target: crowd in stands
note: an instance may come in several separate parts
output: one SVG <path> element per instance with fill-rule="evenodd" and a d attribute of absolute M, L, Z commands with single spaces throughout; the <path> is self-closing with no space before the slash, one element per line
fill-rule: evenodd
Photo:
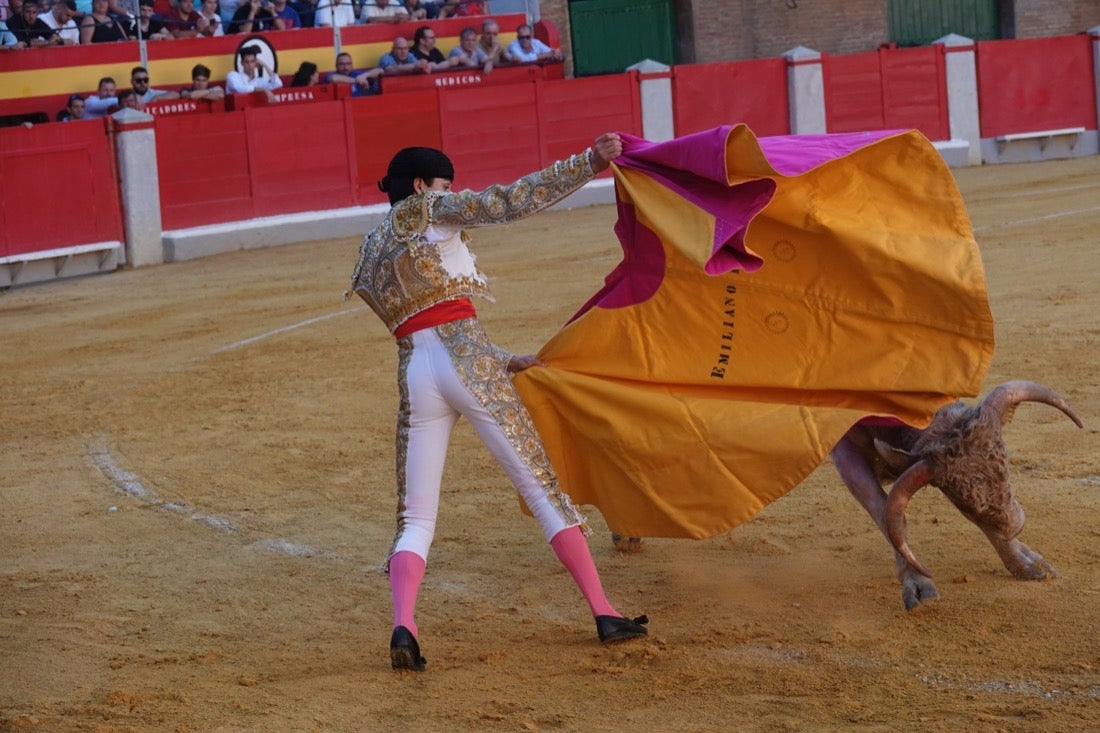
<path fill-rule="evenodd" d="M 388 23 L 487 15 L 488 0 L 0 0 L 0 50 L 16 50 L 41 46 L 115 42 L 136 39 L 156 40 L 315 27 L 347 26 L 362 23 Z"/>
<path fill-rule="evenodd" d="M 360 23 L 391 23 L 456 17 L 484 16 L 488 0 L 241 0 L 0 0 L 0 51 L 16 51 L 45 46 L 74 45 L 143 39 L 151 41 Z M 535 38 L 529 23 L 516 28 L 516 39 L 505 47 L 499 41 L 500 28 L 497 20 L 481 17 L 480 29 L 473 24 L 462 29 L 458 45 L 445 52 L 436 47 L 436 34 L 430 23 L 418 27 L 412 39 L 396 37 L 375 68 L 356 68 L 350 53 L 337 54 L 332 72 L 324 73 L 317 63 L 303 62 L 289 85 L 299 87 L 326 84 L 350 84 L 353 97 L 381 94 L 382 76 L 476 69 L 489 73 L 496 66 L 561 62 L 561 49 L 551 48 Z M 86 97 L 73 94 L 55 119 L 65 121 L 99 118 L 125 107 L 142 110 L 149 102 L 176 99 L 220 101 L 225 95 L 263 91 L 271 100 L 273 91 L 283 87 L 283 80 L 262 60 L 259 47 L 245 45 L 238 53 L 234 71 L 229 72 L 223 89 L 210 79 L 210 69 L 200 64 L 193 67 L 191 87 L 176 91 L 151 90 L 148 70 L 143 67 L 133 68 L 129 89 L 117 90 L 115 79 L 101 78 L 96 93 Z"/>

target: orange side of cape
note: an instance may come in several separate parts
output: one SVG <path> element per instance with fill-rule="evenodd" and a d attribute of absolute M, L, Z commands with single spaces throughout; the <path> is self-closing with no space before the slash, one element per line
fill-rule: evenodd
<path fill-rule="evenodd" d="M 764 260 L 758 271 L 708 275 L 703 268 L 712 251 L 715 217 L 645 171 L 615 167 L 619 211 L 631 213 L 629 226 L 619 228 L 625 259 L 613 276 L 629 288 L 635 247 L 643 242 L 664 259 L 657 286 L 639 286 L 639 301 L 607 307 L 596 303 L 554 335 L 538 354 L 549 365 L 517 374 L 516 385 L 534 420 L 563 486 L 576 503 L 598 506 L 612 530 L 626 536 L 704 538 L 742 523 L 803 481 L 854 423 L 868 416 L 890 417 L 923 428 L 938 407 L 958 397 L 977 395 L 992 356 L 995 341 L 982 264 L 961 196 L 939 153 L 916 131 L 889 136 L 796 175 L 782 175 L 770 166 L 755 136 L 740 125 L 725 138 L 726 184 L 731 188 L 762 179 L 774 182 L 775 192 L 744 230 L 744 248 Z"/>

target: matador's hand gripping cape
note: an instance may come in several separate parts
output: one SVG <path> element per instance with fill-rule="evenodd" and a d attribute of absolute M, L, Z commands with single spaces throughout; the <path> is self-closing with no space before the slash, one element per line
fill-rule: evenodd
<path fill-rule="evenodd" d="M 938 407 L 962 395 L 977 395 L 993 353 L 993 329 L 981 260 L 961 197 L 939 153 L 917 132 L 756 138 L 745 126 L 719 128 L 657 145 L 625 135 L 625 153 L 614 166 L 619 218 L 615 228 L 625 255 L 599 292 L 538 353 L 550 368 L 530 368 L 515 378 L 564 487 L 577 503 L 597 505 L 612 530 L 627 536 L 708 537 L 745 521 L 807 477 L 853 424 L 870 415 L 924 427 Z"/>

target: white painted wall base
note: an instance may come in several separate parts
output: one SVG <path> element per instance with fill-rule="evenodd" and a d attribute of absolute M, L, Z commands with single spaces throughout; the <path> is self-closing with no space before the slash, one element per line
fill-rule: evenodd
<path fill-rule="evenodd" d="M 1100 147 L 1100 136 L 1096 130 L 1087 130 L 1073 135 L 1057 135 L 1050 137 L 1024 137 L 1020 139 L 1000 140 L 996 138 L 981 138 L 982 160 L 987 164 L 1032 162 L 1090 156 L 1098 154 Z"/>
<path fill-rule="evenodd" d="M 0 288 L 5 288 L 93 274 L 112 272 L 120 267 L 123 251 L 123 243 L 115 241 L 82 245 L 10 256 L 0 258 Z"/>
<path fill-rule="evenodd" d="M 369 206 L 301 213 L 218 224 L 163 232 L 162 239 L 165 262 L 189 260 L 226 252 L 309 241 L 348 237 L 362 237 L 381 221 L 390 208 L 387 203 Z M 614 182 L 608 178 L 591 182 L 551 208 L 553 210 L 570 209 L 602 204 L 614 203 Z"/>

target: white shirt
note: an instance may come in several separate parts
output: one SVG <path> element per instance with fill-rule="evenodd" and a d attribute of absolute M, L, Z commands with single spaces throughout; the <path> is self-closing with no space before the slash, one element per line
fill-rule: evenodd
<path fill-rule="evenodd" d="M 212 24 L 215 29 L 212 35 L 213 37 L 224 36 L 224 29 L 223 24 L 219 15 L 216 12 L 212 17 L 207 19 Z"/>
<path fill-rule="evenodd" d="M 39 14 L 38 18 L 53 29 L 58 30 L 58 35 L 66 41 L 70 41 L 74 44 L 79 45 L 80 41 L 80 31 L 76 24 L 74 19 L 71 19 L 63 25 L 59 24 L 52 11 Z"/>
<path fill-rule="evenodd" d="M 233 70 L 227 75 L 226 84 L 226 91 L 230 94 L 241 94 L 263 89 L 274 90 L 282 87 L 282 80 L 277 74 L 271 77 L 261 76 L 251 79 L 242 72 Z"/>
<path fill-rule="evenodd" d="M 105 117 L 112 106 L 116 106 L 118 102 L 117 96 L 102 98 L 97 94 L 93 94 L 85 99 L 85 114 L 83 119 L 92 119 Z"/>
<path fill-rule="evenodd" d="M 343 2 L 333 5 L 336 0 L 319 0 L 315 16 L 315 26 L 331 26 L 335 25 L 339 27 L 352 26 L 356 24 L 355 12 L 352 6 L 348 3 Z"/>
<path fill-rule="evenodd" d="M 524 51 L 521 41 L 517 39 L 512 41 L 507 48 L 507 52 L 515 61 L 527 63 L 537 61 L 540 54 L 549 53 L 552 49 L 535 37 L 531 39 L 532 46 L 530 52 Z"/>
<path fill-rule="evenodd" d="M 369 22 L 375 19 L 385 19 L 394 18 L 402 16 L 408 17 L 408 11 L 401 3 L 396 0 L 389 0 L 385 6 L 379 6 L 375 0 L 367 0 L 362 9 L 361 18 L 364 23 Z"/>

